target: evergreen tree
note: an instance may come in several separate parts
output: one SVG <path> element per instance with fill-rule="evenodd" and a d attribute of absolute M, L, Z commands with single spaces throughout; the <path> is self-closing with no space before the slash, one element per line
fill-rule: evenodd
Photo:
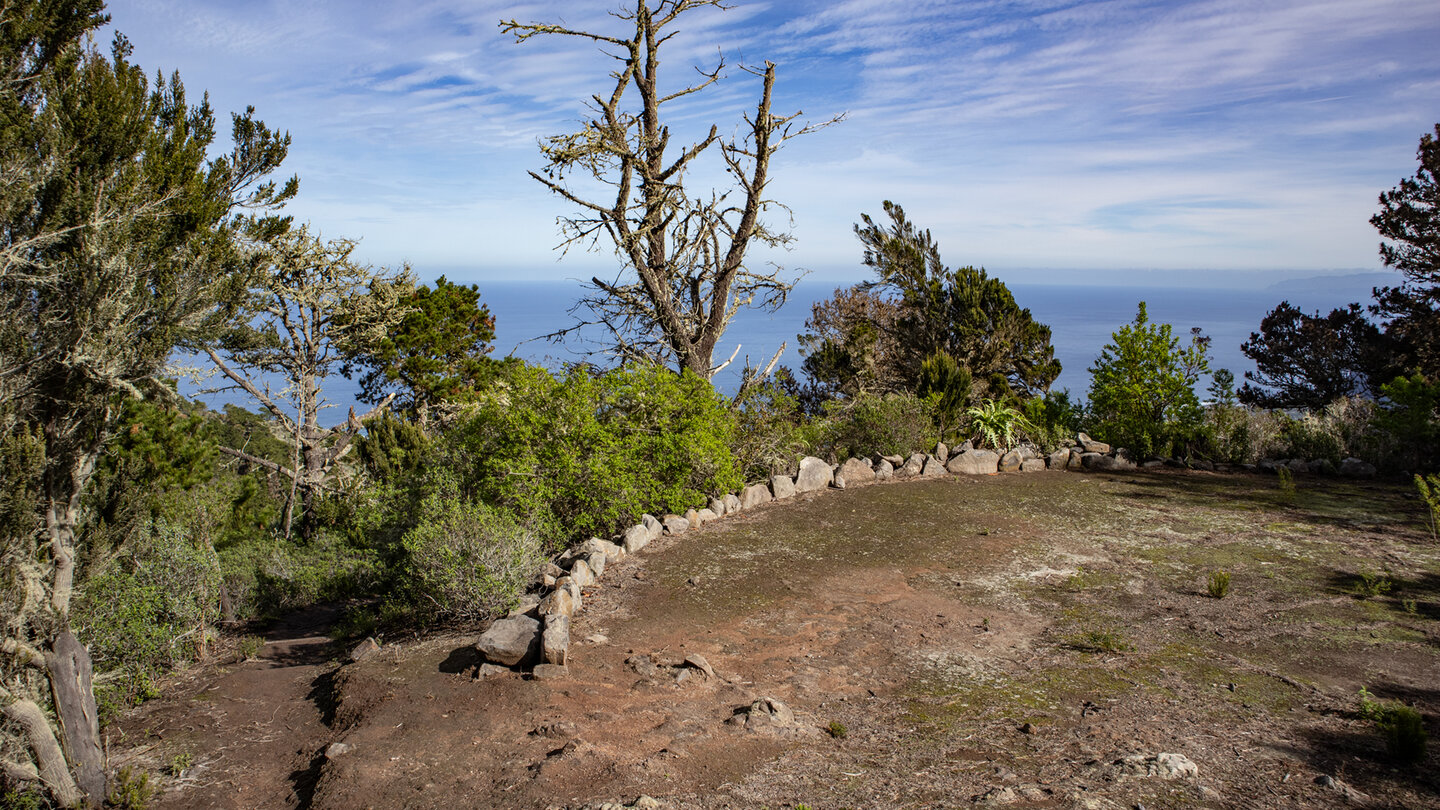
<path fill-rule="evenodd" d="M 1399 185 L 1379 196 L 1381 211 L 1371 218 L 1371 223 L 1387 241 L 1380 244 L 1380 254 L 1385 264 L 1398 270 L 1405 276 L 1401 285 L 1374 290 L 1377 303 L 1373 310 L 1389 319 L 1387 331 L 1400 341 L 1402 351 L 1401 366 L 1407 368 L 1417 368 L 1432 380 L 1440 380 L 1440 124 L 1435 124 L 1435 135 L 1426 134 L 1421 137 L 1417 153 L 1420 166 L 1413 177 L 1402 180 Z"/>
<path fill-rule="evenodd" d="M 1377 397 L 1380 387 L 1398 373 L 1392 362 L 1393 344 L 1366 318 L 1358 303 L 1332 310 L 1328 315 L 1307 315 L 1286 300 L 1261 319 L 1260 330 L 1241 346 L 1242 352 L 1256 362 L 1257 370 L 1244 372 L 1247 383 L 1240 388 L 1239 397 L 1243 403 L 1266 408 L 1293 408 L 1316 411 L 1345 396 Z"/>

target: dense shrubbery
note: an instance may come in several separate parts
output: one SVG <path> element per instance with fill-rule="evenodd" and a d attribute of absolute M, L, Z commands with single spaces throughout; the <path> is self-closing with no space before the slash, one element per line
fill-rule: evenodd
<path fill-rule="evenodd" d="M 856 456 L 876 454 L 907 454 L 934 445 L 939 435 L 931 403 L 912 395 L 893 393 L 887 395 L 863 394 L 852 399 L 831 402 L 821 422 L 821 430 L 809 452 L 837 461 Z"/>

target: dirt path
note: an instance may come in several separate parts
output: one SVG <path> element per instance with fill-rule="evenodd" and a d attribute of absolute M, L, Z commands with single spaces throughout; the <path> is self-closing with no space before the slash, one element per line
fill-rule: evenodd
<path fill-rule="evenodd" d="M 650 794 L 669 807 L 969 807 L 976 803 L 1030 807 L 1440 807 L 1433 752 L 1418 768 L 1393 766 L 1372 726 L 1355 712 L 1358 687 L 1415 704 L 1431 722 L 1440 708 L 1440 550 L 1420 530 L 1402 488 L 1305 481 L 1294 500 L 1261 478 L 1165 474 L 1110 477 L 1058 473 L 908 482 L 829 492 L 746 513 L 652 546 L 609 570 L 575 622 L 568 678 L 541 682 L 517 675 L 475 681 L 471 636 L 392 645 L 360 664 L 330 669 L 305 660 L 243 664 L 190 694 L 210 698 L 168 697 L 124 725 L 162 734 L 158 752 L 191 745 L 199 768 L 159 806 L 361 808 L 582 807 Z M 764 697 L 783 703 L 795 714 L 791 724 L 736 723 L 737 714 Z M 1226 599 L 1205 596 L 1206 573 L 1224 568 L 1235 578 Z M 1363 572 L 1385 577 L 1393 589 L 1362 600 L 1353 591 Z M 260 678 L 284 697 L 264 709 L 246 701 Z M 1197 771 L 1164 773 L 1159 754 L 1181 754 Z M 714 678 L 682 663 L 697 652 L 714 667 Z M 332 740 L 350 747 L 331 759 L 319 755 Z M 334 696 L 333 712 L 317 707 L 315 696 Z"/>
<path fill-rule="evenodd" d="M 256 659 L 194 670 L 172 686 L 163 700 L 148 702 L 115 727 L 120 739 L 111 739 L 112 763 L 117 768 L 131 763 L 170 775 L 153 806 L 183 808 L 273 808 L 309 806 L 323 758 L 318 756 L 333 735 L 326 718 L 334 648 L 328 633 L 339 613 L 333 606 L 319 606 L 281 620 L 263 636 L 265 642 Z"/>

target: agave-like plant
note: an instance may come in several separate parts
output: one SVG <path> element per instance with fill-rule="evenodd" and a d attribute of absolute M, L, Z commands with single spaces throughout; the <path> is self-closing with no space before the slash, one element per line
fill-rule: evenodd
<path fill-rule="evenodd" d="M 997 400 L 991 399 L 979 406 L 970 408 L 966 412 L 977 439 L 1000 451 L 1010 450 L 1026 432 L 1036 430 L 1020 411 Z"/>

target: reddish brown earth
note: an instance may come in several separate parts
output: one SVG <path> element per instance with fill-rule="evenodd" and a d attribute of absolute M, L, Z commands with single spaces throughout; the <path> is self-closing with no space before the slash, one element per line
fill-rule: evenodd
<path fill-rule="evenodd" d="M 340 666 L 323 635 L 324 613 L 277 628 L 259 661 L 196 668 L 110 730 L 112 761 L 160 770 L 185 754 L 194 764 L 181 778 L 163 777 L 160 808 L 576 808 L 649 795 L 666 807 L 940 808 L 982 804 L 1024 807 L 1440 807 L 1434 750 L 1418 766 L 1393 763 L 1373 725 L 1358 714 L 1358 689 L 1418 707 L 1434 735 L 1440 702 L 1440 547 L 1420 525 L 1422 507 L 1403 487 L 1303 480 L 1292 498 L 1266 478 L 1168 473 L 1112 476 L 1048 473 L 894 483 L 817 494 L 735 516 L 654 545 L 608 570 L 576 619 L 568 677 L 541 682 L 520 674 L 476 681 L 472 634 L 392 642 L 362 663 Z M 762 696 L 785 702 L 798 718 L 792 727 L 753 729 L 727 721 Z M 1129 773 L 1117 759 L 1178 753 L 1196 763 L 1197 775 L 1172 779 Z M 1234 577 L 1225 599 L 1205 595 L 1206 576 L 1220 568 Z M 1392 588 L 1368 599 L 1355 596 L 1362 571 Z M 680 662 L 696 652 L 714 666 L 714 679 Z M 325 757 L 334 741 L 351 750 Z"/>

